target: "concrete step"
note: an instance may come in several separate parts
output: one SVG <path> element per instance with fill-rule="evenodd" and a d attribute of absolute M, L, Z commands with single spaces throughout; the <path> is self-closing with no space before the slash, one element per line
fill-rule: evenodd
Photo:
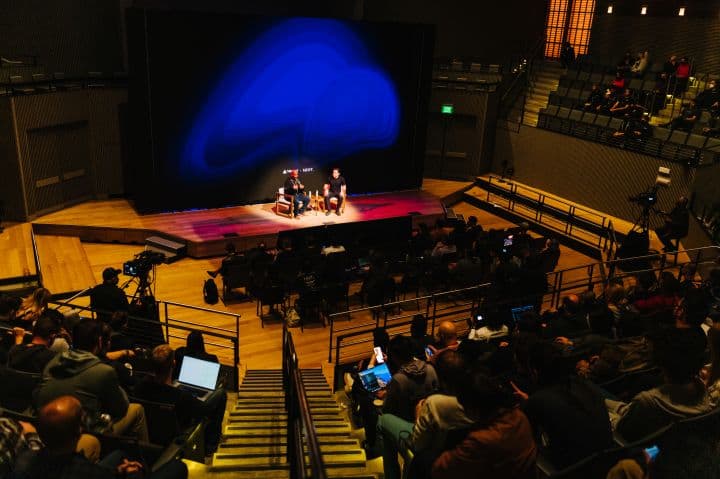
<path fill-rule="evenodd" d="M 287 461 L 287 445 L 280 448 L 266 448 L 265 452 L 262 451 L 263 448 L 254 448 L 241 451 L 227 451 L 218 452 L 213 455 L 213 466 L 240 464 L 248 465 L 281 464 Z M 341 449 L 337 447 L 321 446 L 319 447 L 326 465 L 359 466 L 365 466 L 365 450 L 361 448 L 349 449 Z"/>
<path fill-rule="evenodd" d="M 284 397 L 285 393 L 284 390 L 259 391 L 252 390 L 248 391 L 244 391 L 241 385 L 240 391 L 238 393 L 238 399 L 251 398 L 275 398 Z M 327 388 L 322 390 L 310 390 L 306 392 L 309 399 L 315 397 L 333 398 L 330 392 Z"/>
<path fill-rule="evenodd" d="M 279 447 L 288 445 L 285 435 L 279 436 L 269 437 L 245 437 L 241 436 L 229 437 L 219 445 L 219 451 L 250 447 Z M 320 436 L 317 440 L 321 446 L 326 446 L 335 445 L 341 447 L 345 447 L 349 449 L 358 447 L 358 440 L 350 437 L 326 436 Z"/>
<path fill-rule="evenodd" d="M 286 433 L 286 424 L 272 424 L 262 428 L 245 427 L 233 424 L 225 425 L 224 432 L 225 437 L 251 436 L 256 437 L 265 437 L 284 436 Z M 315 430 L 318 436 L 347 436 L 351 430 L 350 426 L 345 423 L 340 424 L 316 424 Z"/>
<path fill-rule="evenodd" d="M 232 425 L 238 427 L 244 427 L 254 429 L 266 427 L 277 427 L 279 424 L 284 426 L 287 422 L 287 416 L 283 417 L 276 417 L 271 419 L 267 418 L 257 418 L 253 420 L 246 417 L 239 417 L 231 415 L 227 422 L 228 425 Z M 346 424 L 345 420 L 338 416 L 333 417 L 313 417 L 313 420 L 316 427 L 323 426 L 341 426 Z"/>
<path fill-rule="evenodd" d="M 287 444 L 269 444 L 264 446 L 258 445 L 253 445 L 229 447 L 221 448 L 216 455 L 243 457 L 278 456 L 285 456 L 287 453 Z M 320 444 L 320 450 L 323 454 L 327 453 L 350 452 L 361 451 L 364 456 L 364 451 L 361 447 L 359 441 L 355 440 L 353 443 L 331 444 Z"/>
<path fill-rule="evenodd" d="M 284 469 L 289 467 L 288 458 L 287 454 L 260 455 L 256 456 L 249 456 L 241 454 L 220 452 L 213 455 L 212 468 L 215 470 L 236 470 L 259 469 Z M 360 449 L 340 451 L 323 450 L 321 446 L 322 457 L 326 468 L 340 467 L 347 468 L 365 468 L 365 462 L 366 458 L 364 450 Z M 309 463 L 309 459 L 306 455 L 306 463 Z"/>

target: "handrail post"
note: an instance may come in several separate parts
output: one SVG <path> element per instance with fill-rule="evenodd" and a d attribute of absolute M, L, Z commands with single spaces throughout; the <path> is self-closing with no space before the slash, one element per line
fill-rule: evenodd
<path fill-rule="evenodd" d="M 236 336 L 234 342 L 234 354 L 233 352 L 234 360 L 234 365 L 233 363 L 234 370 L 236 389 L 239 393 L 240 380 L 239 367 L 239 342 L 240 338 L 239 333 L 239 326 L 240 316 L 236 314 Z"/>
<path fill-rule="evenodd" d="M 163 302 L 164 310 L 165 333 L 165 337 L 166 337 L 168 344 L 170 341 L 169 327 L 168 312 L 168 306 L 167 302 Z"/>

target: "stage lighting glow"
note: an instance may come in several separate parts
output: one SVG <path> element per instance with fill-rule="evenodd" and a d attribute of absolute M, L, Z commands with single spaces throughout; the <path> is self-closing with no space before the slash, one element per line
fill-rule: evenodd
<path fill-rule="evenodd" d="M 285 20 L 268 29 L 238 55 L 209 94 L 203 107 L 196 116 L 185 141 L 181 162 L 182 175 L 189 179 L 214 179 L 261 166 L 266 160 L 285 156 L 291 159 L 310 158 L 317 164 L 323 165 L 355 153 L 392 146 L 398 138 L 400 126 L 400 102 L 393 82 L 368 51 L 363 42 L 348 24 L 333 20 L 302 18 Z"/>

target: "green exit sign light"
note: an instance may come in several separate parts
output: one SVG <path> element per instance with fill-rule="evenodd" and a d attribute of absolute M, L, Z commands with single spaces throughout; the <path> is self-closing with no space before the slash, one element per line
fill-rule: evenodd
<path fill-rule="evenodd" d="M 451 104 L 443 104 L 441 107 L 441 112 L 442 114 L 451 115 L 454 113 L 454 106 Z"/>

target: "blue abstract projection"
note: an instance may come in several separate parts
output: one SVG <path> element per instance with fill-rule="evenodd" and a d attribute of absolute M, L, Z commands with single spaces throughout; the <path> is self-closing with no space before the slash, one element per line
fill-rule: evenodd
<path fill-rule="evenodd" d="M 393 82 L 374 60 L 361 38 L 341 21 L 303 18 L 285 20 L 272 26 L 261 34 L 236 58 L 209 95 L 193 123 L 182 151 L 181 174 L 188 179 L 200 180 L 224 177 L 242 172 L 250 172 L 280 158 L 311 158 L 314 163 L 326 164 L 355 153 L 392 146 L 398 137 L 400 126 L 400 104 Z"/>

